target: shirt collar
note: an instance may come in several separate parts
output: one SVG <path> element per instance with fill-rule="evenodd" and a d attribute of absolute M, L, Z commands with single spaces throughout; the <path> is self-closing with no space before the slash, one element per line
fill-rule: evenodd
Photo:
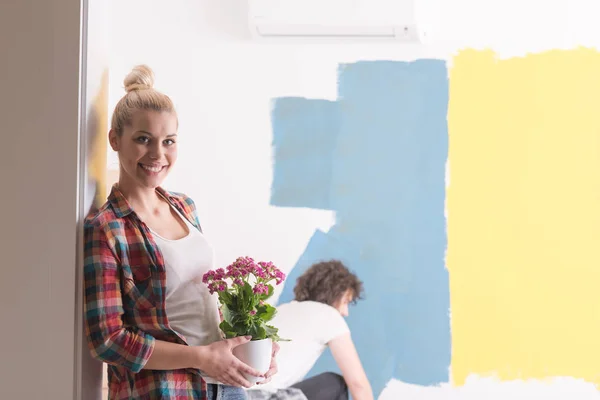
<path fill-rule="evenodd" d="M 119 189 L 117 184 L 115 183 L 112 187 L 108 200 L 112 207 L 117 217 L 122 218 L 134 212 L 133 208 L 131 206 L 123 194 Z M 156 192 L 163 197 L 173 204 L 174 198 L 165 190 L 161 187 L 157 187 Z"/>

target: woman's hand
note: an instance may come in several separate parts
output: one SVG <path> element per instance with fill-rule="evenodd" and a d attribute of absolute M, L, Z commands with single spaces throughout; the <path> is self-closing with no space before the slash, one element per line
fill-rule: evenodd
<path fill-rule="evenodd" d="M 272 380 L 272 376 L 276 374 L 278 370 L 276 358 L 277 353 L 279 352 L 280 348 L 279 344 L 277 342 L 273 342 L 272 345 L 272 355 L 270 367 L 265 376 L 266 379 L 256 383 L 259 384 L 265 384 Z"/>
<path fill-rule="evenodd" d="M 232 353 L 233 348 L 250 341 L 251 337 L 247 336 L 218 341 L 206 346 L 198 346 L 198 368 L 206 375 L 226 385 L 249 388 L 253 385 L 244 378 L 243 373 L 259 377 L 264 377 L 264 375 L 241 361 L 236 357 Z"/>

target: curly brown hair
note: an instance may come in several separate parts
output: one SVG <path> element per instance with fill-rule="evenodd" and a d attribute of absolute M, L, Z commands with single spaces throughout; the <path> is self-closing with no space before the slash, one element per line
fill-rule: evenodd
<path fill-rule="evenodd" d="M 350 272 L 346 266 L 339 260 L 330 260 L 316 263 L 307 269 L 297 280 L 294 290 L 295 301 L 314 301 L 324 303 L 335 307 L 345 293 L 350 289 L 353 297 L 352 302 L 353 303 L 362 298 L 363 284 L 354 273 Z"/>

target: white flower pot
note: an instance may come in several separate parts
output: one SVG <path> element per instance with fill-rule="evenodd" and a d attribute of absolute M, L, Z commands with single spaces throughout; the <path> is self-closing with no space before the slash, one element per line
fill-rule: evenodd
<path fill-rule="evenodd" d="M 238 346 L 233 349 L 233 353 L 236 357 L 249 366 L 264 374 L 268 371 L 271 363 L 272 347 L 272 339 L 264 339 L 262 340 L 251 341 Z M 252 376 L 253 375 L 244 374 L 244 376 L 250 383 L 254 384 L 260 381 L 264 380 L 264 378 Z"/>

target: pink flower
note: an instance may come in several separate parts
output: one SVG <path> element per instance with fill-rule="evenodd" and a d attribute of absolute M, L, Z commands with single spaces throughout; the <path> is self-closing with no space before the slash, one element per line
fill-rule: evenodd
<path fill-rule="evenodd" d="M 208 288 L 211 295 L 212 294 L 218 289 L 218 284 L 215 283 L 217 282 L 212 282 L 208 284 Z"/>
<path fill-rule="evenodd" d="M 220 280 L 224 279 L 225 277 L 225 270 L 222 268 L 218 268 L 215 272 L 215 279 Z"/>
<path fill-rule="evenodd" d="M 248 257 L 240 257 L 226 268 L 227 272 L 226 277 L 234 279 L 234 278 L 245 277 L 250 273 L 251 273 L 255 265 L 253 259 Z"/>
<path fill-rule="evenodd" d="M 251 310 L 250 313 L 250 315 L 256 315 L 256 310 Z"/>
<path fill-rule="evenodd" d="M 257 295 L 268 295 L 269 291 L 268 283 L 274 279 L 278 286 L 285 280 L 286 275 L 281 271 L 271 262 L 267 262 L 263 261 L 256 263 L 253 258 L 245 256 L 239 257 L 232 263 L 225 268 L 220 268 L 206 272 L 202 278 L 203 283 L 207 285 L 211 294 L 218 292 L 226 291 L 230 288 L 227 282 L 231 282 L 231 288 L 236 293 L 248 282 L 254 281 L 248 279 L 251 274 L 257 279 L 252 292 Z"/>
<path fill-rule="evenodd" d="M 279 270 L 276 270 L 274 276 L 276 280 L 276 284 L 278 285 L 282 283 L 285 280 L 286 276 L 284 273 Z"/>
<path fill-rule="evenodd" d="M 274 266 L 272 262 L 259 262 L 258 265 L 263 268 L 263 269 L 267 274 L 271 275 L 272 272 L 275 267 Z"/>
<path fill-rule="evenodd" d="M 269 280 L 274 279 L 278 285 L 285 280 L 285 274 L 278 269 L 272 262 L 259 262 L 258 265 L 262 268 L 263 272 L 261 278 Z"/>
<path fill-rule="evenodd" d="M 226 273 L 227 278 L 231 278 L 233 279 L 242 276 L 242 271 L 241 271 L 233 266 L 231 265 L 227 267 L 227 275 Z"/>
<path fill-rule="evenodd" d="M 268 294 L 269 290 L 267 285 L 261 283 L 257 283 L 253 289 L 253 293 L 258 294 Z"/>
<path fill-rule="evenodd" d="M 203 276 L 202 280 L 205 284 L 214 279 L 215 276 L 215 272 L 211 270 L 207 272 L 206 272 Z"/>
<path fill-rule="evenodd" d="M 211 295 L 212 294 L 218 291 L 223 291 L 227 290 L 227 284 L 225 281 L 221 280 L 216 280 L 208 284 L 208 288 Z"/>
<path fill-rule="evenodd" d="M 252 273 L 257 277 L 260 278 L 265 279 L 267 278 L 267 274 L 265 270 L 259 266 L 255 266 L 253 269 Z"/>

